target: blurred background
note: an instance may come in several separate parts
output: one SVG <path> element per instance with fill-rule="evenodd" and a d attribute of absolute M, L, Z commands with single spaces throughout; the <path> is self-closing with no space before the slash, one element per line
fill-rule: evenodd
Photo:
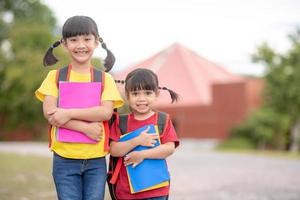
<path fill-rule="evenodd" d="M 44 68 L 42 64 L 43 56 L 52 43 L 61 38 L 61 28 L 66 19 L 75 15 L 86 15 L 92 17 L 98 25 L 100 35 L 116 57 L 116 63 L 111 73 L 117 79 L 124 79 L 127 73 L 136 67 L 145 67 L 157 72 L 161 86 L 166 86 L 181 94 L 178 104 L 171 105 L 167 94 L 163 94 L 156 108 L 170 113 L 178 134 L 183 141 L 178 154 L 171 158 L 171 167 L 178 172 L 183 169 L 177 168 L 176 160 L 183 161 L 186 153 L 194 156 L 186 162 L 191 163 L 196 158 L 220 159 L 218 154 L 225 155 L 225 159 L 231 160 L 225 152 L 242 152 L 253 155 L 262 153 L 266 162 L 260 166 L 274 168 L 273 164 L 266 161 L 269 154 L 287 164 L 274 173 L 290 169 L 285 176 L 287 188 L 282 189 L 282 196 L 277 195 L 277 199 L 300 199 L 300 194 L 293 187 L 297 181 L 291 174 L 299 172 L 300 118 L 300 2 L 296 0 L 283 0 L 247 1 L 227 0 L 223 1 L 211 0 L 159 0 L 145 1 L 131 0 L 125 1 L 79 0 L 1 0 L 0 5 L 0 142 L 0 149 L 6 149 L 9 153 L 0 153 L 1 162 L 8 164 L 0 167 L 4 177 L 0 184 L 0 199 L 53 199 L 55 195 L 51 179 L 51 162 L 48 156 L 36 157 L 37 152 L 47 151 L 47 125 L 42 115 L 42 104 L 34 97 L 34 93 L 50 69 L 63 66 L 69 62 L 67 56 L 61 47 L 55 49 L 54 53 L 60 60 L 56 66 Z M 276 199 L 271 193 L 282 186 L 270 187 L 269 196 L 248 198 L 220 193 L 221 196 L 207 197 L 205 193 L 196 193 L 206 199 Z M 100 47 L 95 53 L 93 63 L 101 68 L 106 53 Z M 177 192 L 177 199 L 193 199 L 191 193 L 199 190 L 197 186 L 190 194 L 181 195 Z M 179 182 L 184 176 L 179 175 L 174 183 L 175 191 L 182 191 Z M 24 153 L 31 158 L 9 152 L 9 147 L 20 148 L 15 153 Z M 43 191 L 45 196 L 38 196 L 32 188 Z M 33 176 L 37 181 L 32 185 L 26 185 Z M 207 191 L 215 191 L 214 182 Z M 16 186 L 21 193 L 14 196 Z M 33 167 L 36 162 L 40 163 L 42 167 Z M 31 151 L 25 149 L 39 145 Z M 265 183 L 276 182 L 268 179 Z M 255 162 L 250 155 L 250 163 Z M 192 165 L 199 167 L 199 162 Z M 16 185 L 17 180 L 23 184 Z M 243 192 L 256 193 L 251 190 Z M 202 171 L 209 170 L 210 166 Z M 16 175 L 13 179 L 10 174 Z"/>

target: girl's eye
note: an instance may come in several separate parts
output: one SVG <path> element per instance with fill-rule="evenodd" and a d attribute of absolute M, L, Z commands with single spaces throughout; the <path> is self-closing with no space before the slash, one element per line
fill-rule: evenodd
<path fill-rule="evenodd" d="M 90 38 L 85 38 L 85 41 L 90 41 L 92 39 Z"/>
<path fill-rule="evenodd" d="M 152 93 L 152 91 L 148 91 L 147 90 L 146 95 L 151 95 Z"/>
<path fill-rule="evenodd" d="M 74 42 L 75 40 L 76 42 L 76 38 L 70 38 L 70 41 Z"/>
<path fill-rule="evenodd" d="M 133 92 L 131 93 L 133 96 L 137 96 L 139 94 L 137 92 Z"/>

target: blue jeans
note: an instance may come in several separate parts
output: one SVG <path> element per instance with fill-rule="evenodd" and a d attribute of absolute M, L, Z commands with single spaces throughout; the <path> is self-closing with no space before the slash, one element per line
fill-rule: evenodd
<path fill-rule="evenodd" d="M 54 153 L 53 162 L 53 176 L 55 184 L 58 197 L 59 200 L 103 200 L 104 198 L 106 178 L 106 162 L 105 157 L 93 159 L 72 159 L 64 158 Z"/>

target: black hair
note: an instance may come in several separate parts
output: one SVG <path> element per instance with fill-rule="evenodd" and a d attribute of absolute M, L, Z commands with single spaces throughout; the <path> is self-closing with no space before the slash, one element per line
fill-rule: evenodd
<path fill-rule="evenodd" d="M 168 91 L 172 100 L 172 104 L 178 100 L 178 94 L 172 90 L 166 87 L 160 87 L 159 84 L 157 75 L 152 71 L 148 69 L 142 68 L 137 68 L 129 73 L 126 77 L 125 81 L 121 80 L 116 80 L 117 83 L 125 84 L 125 92 L 128 97 L 129 92 L 133 91 L 142 90 L 151 90 L 155 92 L 157 92 L 159 89 Z"/>
<path fill-rule="evenodd" d="M 53 49 L 60 45 L 62 42 L 62 40 L 66 40 L 67 38 L 72 37 L 79 35 L 85 35 L 92 34 L 96 37 L 94 38 L 99 39 L 99 40 L 103 49 L 107 50 L 107 55 L 104 61 L 104 65 L 106 69 L 106 72 L 110 71 L 113 66 L 115 62 L 115 58 L 113 54 L 107 47 L 103 40 L 99 35 L 97 25 L 93 19 L 89 17 L 85 16 L 74 16 L 66 20 L 63 26 L 62 33 L 62 39 L 53 43 L 53 44 L 47 51 L 44 57 L 43 62 L 44 66 L 49 66 L 54 64 L 58 61 L 57 59 L 53 54 Z"/>

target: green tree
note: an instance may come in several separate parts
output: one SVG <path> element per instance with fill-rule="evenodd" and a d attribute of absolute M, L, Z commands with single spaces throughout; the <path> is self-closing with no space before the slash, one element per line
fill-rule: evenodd
<path fill-rule="evenodd" d="M 45 131 L 45 121 L 42 114 L 41 103 L 34 98 L 34 91 L 37 89 L 48 72 L 52 67 L 44 68 L 42 64 L 43 57 L 46 51 L 52 43 L 62 37 L 55 34 L 61 31 L 56 25 L 56 20 L 53 15 L 52 11 L 38 0 L 2 0 L 0 3 L 0 92 L 0 134 L 0 140 L 11 134 L 11 131 L 21 130 L 23 134 L 28 130 L 32 133 L 34 137 L 41 135 L 41 130 Z M 66 54 L 62 46 L 55 49 L 54 53 L 60 60 L 56 66 L 64 66 L 69 62 Z M 101 68 L 103 62 L 99 59 L 93 59 L 93 63 Z"/>
<path fill-rule="evenodd" d="M 253 61 L 263 63 L 266 67 L 266 74 L 265 78 L 266 82 L 265 95 L 265 105 L 271 108 L 275 112 L 288 117 L 289 124 L 287 132 L 289 131 L 291 136 L 290 140 L 291 146 L 292 151 L 299 151 L 300 127 L 300 80 L 300 28 L 293 34 L 289 35 L 289 39 L 291 43 L 291 47 L 287 52 L 283 53 L 279 53 L 275 51 L 270 47 L 266 44 L 261 45 L 253 56 Z"/>
<path fill-rule="evenodd" d="M 33 97 L 34 91 L 42 80 L 46 72 L 42 66 L 42 59 L 44 53 L 53 40 L 56 21 L 51 11 L 46 6 L 35 0 L 5 0 L 0 2 L 0 23 L 1 25 L 0 38 L 0 116 L 2 132 L 17 128 L 21 129 L 34 127 L 37 122 L 41 122 L 41 107 Z"/>
<path fill-rule="evenodd" d="M 265 66 L 265 85 L 263 97 L 263 104 L 260 109 L 247 118 L 246 120 L 236 127 L 232 128 L 232 139 L 247 139 L 247 141 L 261 149 L 270 148 L 280 149 L 280 150 L 288 148 L 292 151 L 299 151 L 300 139 L 300 72 L 300 28 L 288 37 L 291 44 L 289 50 L 283 53 L 279 53 L 272 49 L 267 43 L 263 43 L 252 56 L 253 61 L 261 63 Z"/>

